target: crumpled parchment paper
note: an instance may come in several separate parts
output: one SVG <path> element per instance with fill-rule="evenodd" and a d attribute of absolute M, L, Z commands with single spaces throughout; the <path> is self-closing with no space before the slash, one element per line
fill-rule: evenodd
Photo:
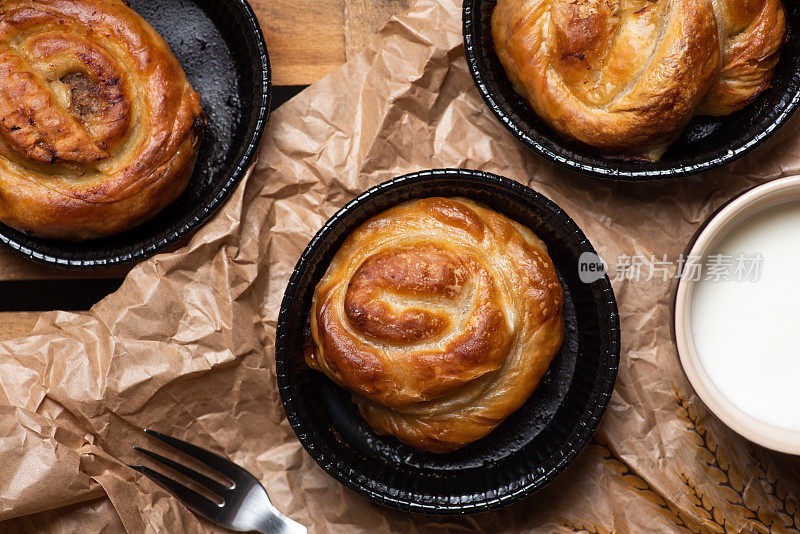
<path fill-rule="evenodd" d="M 556 201 L 575 219 L 611 266 L 619 256 L 678 256 L 701 221 L 728 198 L 751 185 L 800 171 L 800 116 L 788 124 L 767 145 L 727 168 L 683 181 L 647 184 L 608 184 L 558 169 L 531 153 L 508 134 L 484 106 L 468 74 L 462 45 L 460 1 L 419 0 L 408 14 L 390 21 L 366 50 L 275 112 L 252 174 L 217 215 L 184 248 L 135 267 L 120 290 L 97 305 L 89 315 L 55 312 L 43 316 L 31 337 L 0 343 L 0 517 L 1 532 L 224 532 L 192 514 L 165 492 L 124 465 L 143 460 L 131 449 L 135 444 L 159 448 L 139 430 L 149 426 L 225 454 L 261 478 L 277 507 L 315 532 L 772 532 L 799 530 L 800 461 L 755 447 L 728 430 L 702 406 L 683 377 L 670 336 L 670 298 L 673 281 L 659 278 L 614 281 L 623 323 L 622 363 L 615 394 L 596 439 L 566 472 L 542 492 L 509 508 L 472 517 L 436 519 L 384 509 L 346 490 L 316 466 L 300 446 L 284 416 L 274 377 L 274 339 L 279 304 L 293 266 L 311 237 L 338 208 L 369 187 L 406 172 L 439 167 L 477 168 L 522 181 Z"/>

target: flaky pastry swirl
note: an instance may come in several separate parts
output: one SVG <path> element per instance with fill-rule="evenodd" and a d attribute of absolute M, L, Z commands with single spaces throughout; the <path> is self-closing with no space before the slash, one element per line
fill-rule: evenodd
<path fill-rule="evenodd" d="M 406 202 L 369 220 L 348 237 L 315 290 L 310 317 L 311 340 L 306 355 L 307 363 L 353 393 L 363 418 L 379 433 L 393 435 L 415 448 L 436 452 L 450 452 L 487 435 L 530 397 L 563 342 L 564 328 L 562 312 L 563 293 L 544 243 L 527 228 L 466 198 L 430 198 Z"/>
<path fill-rule="evenodd" d="M 36 236 L 77 241 L 115 234 L 147 221 L 179 196 L 189 183 L 205 124 L 200 99 L 189 84 L 183 70 L 163 39 L 138 15 L 120 0 L 0 0 L 0 222 Z"/>
<path fill-rule="evenodd" d="M 785 14 L 780 0 L 499 0 L 492 16 L 492 30 L 496 52 L 514 86 L 541 118 L 565 137 L 621 156 L 657 160 L 679 135 L 694 114 L 727 115 L 745 106 L 768 88 L 786 32 Z"/>

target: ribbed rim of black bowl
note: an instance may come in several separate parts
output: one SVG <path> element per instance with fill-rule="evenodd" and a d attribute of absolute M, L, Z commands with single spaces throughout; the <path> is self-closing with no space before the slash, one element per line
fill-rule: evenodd
<path fill-rule="evenodd" d="M 490 88 L 491 84 L 487 74 L 490 70 L 485 58 L 488 53 L 494 55 L 494 50 L 484 50 L 485 45 L 481 37 L 481 8 L 484 3 L 496 3 L 497 0 L 463 0 L 462 28 L 467 62 L 474 81 L 484 101 L 503 126 L 525 145 L 547 160 L 560 166 L 575 171 L 611 181 L 658 181 L 683 177 L 714 169 L 732 162 L 759 146 L 775 133 L 792 115 L 800 105 L 800 72 L 795 72 L 794 81 L 795 88 L 790 99 L 766 128 L 745 142 L 718 156 L 684 165 L 678 164 L 672 167 L 635 170 L 613 168 L 614 161 L 609 160 L 609 167 L 598 163 L 585 163 L 559 153 L 559 141 L 552 141 L 545 136 L 537 136 L 519 125 L 514 118 L 516 112 L 500 101 Z M 796 10 L 793 6 L 785 4 L 788 17 L 790 8 Z M 565 146 L 575 147 L 565 141 Z M 586 159 L 601 160 L 591 156 Z M 565 154 L 572 150 L 564 149 Z M 790 27 L 789 34 L 794 36 Z M 588 153 L 591 149 L 583 149 Z"/>
<path fill-rule="evenodd" d="M 564 432 L 568 434 L 557 453 L 548 456 L 543 465 L 534 472 L 514 473 L 515 479 L 489 491 L 447 497 L 416 494 L 390 487 L 390 482 L 358 465 L 349 464 L 341 453 L 327 448 L 315 439 L 313 426 L 307 426 L 302 419 L 312 411 L 305 405 L 306 398 L 292 391 L 290 358 L 303 357 L 288 353 L 289 336 L 296 335 L 303 327 L 286 320 L 297 310 L 298 287 L 307 282 L 331 240 L 340 239 L 356 226 L 347 227 L 347 219 L 366 217 L 365 205 L 381 206 L 385 209 L 406 200 L 404 191 L 420 184 L 432 188 L 421 195 L 411 194 L 412 198 L 455 194 L 447 191 L 459 186 L 500 193 L 523 206 L 535 205 L 547 220 L 556 225 L 567 235 L 574 237 L 580 251 L 594 254 L 594 248 L 574 221 L 555 203 L 521 183 L 489 173 L 469 170 L 441 169 L 413 173 L 389 181 L 372 188 L 349 203 L 332 217 L 314 237 L 300 258 L 287 286 L 279 315 L 276 337 L 276 371 L 280 394 L 288 420 L 302 445 L 318 465 L 347 488 L 380 504 L 410 512 L 441 515 L 473 514 L 501 507 L 537 491 L 553 480 L 573 461 L 588 443 L 599 425 L 612 395 L 620 360 L 620 323 L 617 305 L 611 284 L 607 276 L 595 282 L 598 296 L 593 305 L 602 310 L 602 348 L 595 378 L 591 387 L 587 387 L 591 392 L 576 421 Z M 308 303 L 302 303 L 301 315 L 307 313 Z M 414 477 L 414 468 L 408 467 L 408 477 Z M 345 443 L 341 450 L 351 448 Z"/>
<path fill-rule="evenodd" d="M 181 225 L 173 228 L 165 235 L 159 236 L 143 246 L 129 251 L 112 253 L 105 257 L 96 257 L 81 259 L 40 252 L 0 230 L 0 242 L 20 254 L 36 262 L 71 270 L 106 268 L 137 262 L 149 258 L 186 237 L 209 219 L 231 195 L 246 174 L 255 157 L 269 118 L 272 89 L 271 67 L 266 42 L 260 25 L 255 13 L 247 0 L 222 0 L 230 7 L 239 11 L 240 19 L 246 23 L 244 30 L 252 37 L 257 49 L 257 60 L 259 64 L 254 66 L 253 80 L 256 89 L 260 78 L 260 95 L 256 94 L 254 104 L 256 111 L 249 120 L 247 138 L 240 150 L 234 165 L 226 170 L 227 177 L 217 185 L 215 192 L 188 220 L 184 220 Z"/>

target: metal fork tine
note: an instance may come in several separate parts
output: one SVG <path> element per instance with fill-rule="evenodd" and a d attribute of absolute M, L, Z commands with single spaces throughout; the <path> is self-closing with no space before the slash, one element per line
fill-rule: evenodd
<path fill-rule="evenodd" d="M 248 473 L 227 459 L 184 441 L 160 433 L 146 428 L 144 432 L 165 443 L 175 449 L 201 462 L 229 478 L 235 484 L 237 478 Z"/>
<path fill-rule="evenodd" d="M 191 489 L 145 466 L 140 466 L 129 465 L 131 468 L 144 474 L 155 481 L 161 484 L 192 509 L 205 516 L 209 516 L 223 506 L 210 500 Z"/>
<path fill-rule="evenodd" d="M 165 488 L 192 510 L 218 524 L 238 532 L 267 532 L 273 534 L 307 534 L 307 528 L 285 516 L 273 506 L 266 491 L 257 478 L 241 467 L 220 456 L 178 439 L 147 429 L 146 433 L 207 466 L 230 480 L 232 485 L 228 486 L 164 456 L 139 447 L 133 448 L 155 461 L 185 476 L 203 488 L 223 499 L 223 503 L 217 503 L 186 486 L 146 466 L 128 466 L 144 474 Z"/>
<path fill-rule="evenodd" d="M 216 481 L 190 468 L 161 455 L 134 445 L 134 449 L 148 456 L 158 462 L 185 476 L 219 496 L 224 497 L 232 490 L 232 486 L 227 486 Z"/>

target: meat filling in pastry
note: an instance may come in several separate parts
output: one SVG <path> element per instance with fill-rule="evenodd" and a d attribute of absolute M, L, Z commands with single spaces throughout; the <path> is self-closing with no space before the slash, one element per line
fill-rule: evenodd
<path fill-rule="evenodd" d="M 544 243 L 529 229 L 472 201 L 461 198 L 431 198 L 406 202 L 373 218 L 349 235 L 315 290 L 311 311 L 307 363 L 353 393 L 363 418 L 380 434 L 393 435 L 415 448 L 436 452 L 451 452 L 487 435 L 529 398 L 561 346 L 564 334 L 562 289 Z"/>
<path fill-rule="evenodd" d="M 498 0 L 492 16 L 492 30 L 496 52 L 517 92 L 524 97 L 544 121 L 566 138 L 628 158 L 658 160 L 695 114 L 726 115 L 742 108 L 768 87 L 786 34 L 785 12 L 780 0 Z"/>
<path fill-rule="evenodd" d="M 116 234 L 147 221 L 178 197 L 189 183 L 206 121 L 199 99 L 187 80 L 183 70 L 163 39 L 138 15 L 121 0 L 0 0 L 0 221 L 19 230 L 40 237 L 78 241 Z"/>

